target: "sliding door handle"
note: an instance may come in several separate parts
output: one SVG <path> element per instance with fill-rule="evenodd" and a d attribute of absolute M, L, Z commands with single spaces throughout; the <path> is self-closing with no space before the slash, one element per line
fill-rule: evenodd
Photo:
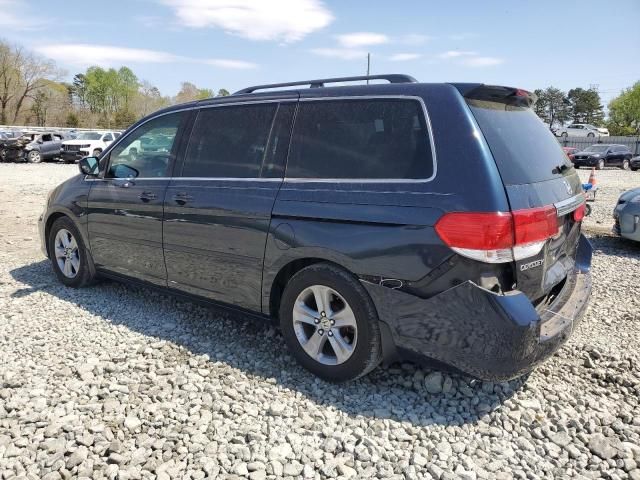
<path fill-rule="evenodd" d="M 148 202 L 157 198 L 156 194 L 152 192 L 143 191 L 139 196 L 140 199 L 144 202 Z"/>
<path fill-rule="evenodd" d="M 180 193 L 176 193 L 173 197 L 173 200 L 177 203 L 181 205 L 183 205 L 193 200 L 193 196 L 192 196 L 185 192 L 178 192 Z"/>

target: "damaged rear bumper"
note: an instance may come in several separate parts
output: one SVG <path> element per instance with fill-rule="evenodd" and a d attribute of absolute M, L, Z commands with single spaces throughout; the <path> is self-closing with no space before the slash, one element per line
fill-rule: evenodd
<path fill-rule="evenodd" d="M 473 376 L 486 380 L 506 380 L 525 374 L 554 353 L 570 336 L 586 310 L 591 290 L 590 268 L 592 249 L 587 239 L 581 235 L 578 247 L 575 270 L 567 276 L 564 286 L 550 305 L 537 310 L 525 294 L 517 290 L 502 294 L 494 293 L 468 281 L 456 286 L 428 299 L 422 299 L 407 293 L 371 283 L 363 282 L 370 294 L 384 323 L 383 334 L 387 333 L 385 355 L 394 347 L 396 355 L 402 358 L 417 360 L 424 357 L 442 362 Z"/>

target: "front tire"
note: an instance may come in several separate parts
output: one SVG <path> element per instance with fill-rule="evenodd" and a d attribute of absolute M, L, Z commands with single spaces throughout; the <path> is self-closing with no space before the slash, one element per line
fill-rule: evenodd
<path fill-rule="evenodd" d="M 378 366 L 382 358 L 381 337 L 377 312 L 366 290 L 353 275 L 338 267 L 330 264 L 320 263 L 305 268 L 294 275 L 289 281 L 282 296 L 279 315 L 282 333 L 290 351 L 302 366 L 322 379 L 333 382 L 342 382 L 352 380 L 367 374 Z"/>
<path fill-rule="evenodd" d="M 595 134 L 591 132 L 587 134 L 587 137 L 591 137 L 591 138 L 595 137 Z"/>
<path fill-rule="evenodd" d="M 568 133 L 566 132 L 562 132 L 560 136 L 565 138 L 568 137 Z"/>
<path fill-rule="evenodd" d="M 96 276 L 95 268 L 90 254 L 86 248 L 79 232 L 71 220 L 67 217 L 61 217 L 54 222 L 50 229 L 48 239 L 48 251 L 55 274 L 62 283 L 68 287 L 77 288 L 86 286 L 93 282 Z"/>
<path fill-rule="evenodd" d="M 600 170 L 604 169 L 605 165 L 605 161 L 602 159 L 600 159 L 597 164 L 596 169 L 599 170 Z"/>
<path fill-rule="evenodd" d="M 31 150 L 27 155 L 27 159 L 29 163 L 39 163 L 42 161 L 42 157 L 40 152 L 36 150 Z"/>
<path fill-rule="evenodd" d="M 624 170 L 629 170 L 630 168 L 630 164 L 629 160 L 624 159 L 621 168 Z"/>

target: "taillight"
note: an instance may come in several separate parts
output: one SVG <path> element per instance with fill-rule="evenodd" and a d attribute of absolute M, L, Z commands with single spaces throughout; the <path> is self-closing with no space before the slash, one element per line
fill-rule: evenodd
<path fill-rule="evenodd" d="M 478 260 L 491 263 L 503 263 L 530 257 L 539 253 L 547 240 L 557 234 L 559 230 L 557 212 L 554 206 L 545 207 L 518 210 L 511 212 L 456 212 L 448 213 L 439 219 L 435 226 L 436 231 L 445 244 L 462 255 Z"/>
<path fill-rule="evenodd" d="M 575 222 L 579 222 L 583 220 L 586 214 L 586 205 L 587 204 L 583 203 L 573 212 L 573 218 Z"/>

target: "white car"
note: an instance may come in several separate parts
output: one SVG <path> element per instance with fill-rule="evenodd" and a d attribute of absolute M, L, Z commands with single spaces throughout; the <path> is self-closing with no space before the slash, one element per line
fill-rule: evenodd
<path fill-rule="evenodd" d="M 95 131 L 81 132 L 74 140 L 63 141 L 61 155 L 65 163 L 73 163 L 82 158 L 89 156 L 99 156 L 102 151 L 116 139 L 120 136 L 120 132 L 108 131 L 104 132 Z"/>
<path fill-rule="evenodd" d="M 555 132 L 557 136 L 565 137 L 570 136 L 595 137 L 608 137 L 609 133 L 608 129 L 587 124 L 574 123 L 566 127 L 560 128 Z"/>

